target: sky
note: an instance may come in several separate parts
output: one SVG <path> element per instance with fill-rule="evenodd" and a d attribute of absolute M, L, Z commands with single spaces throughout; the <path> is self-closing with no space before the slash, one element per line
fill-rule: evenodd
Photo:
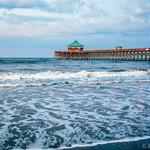
<path fill-rule="evenodd" d="M 86 47 L 84 49 L 109 49 L 113 48 L 118 45 L 121 45 L 125 48 L 150 47 L 150 0 L 0 0 L 0 57 L 53 57 L 55 50 L 67 50 L 67 45 L 73 41 L 77 40 Z"/>

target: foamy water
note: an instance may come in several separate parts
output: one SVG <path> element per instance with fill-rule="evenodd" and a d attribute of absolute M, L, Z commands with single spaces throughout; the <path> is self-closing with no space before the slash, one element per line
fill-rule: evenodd
<path fill-rule="evenodd" d="M 129 77 L 140 76 L 150 74 L 150 72 L 149 70 L 143 71 L 133 71 L 115 72 L 92 72 L 84 71 L 85 70 L 78 72 L 62 72 L 58 71 L 54 72 L 50 71 L 37 73 L 11 73 L 13 72 L 6 73 L 2 73 L 0 76 L 0 80 L 16 80 L 31 79 L 35 80 L 42 79 L 62 79 L 79 78 L 102 78 L 107 77 L 105 78 L 112 77 Z"/>
<path fill-rule="evenodd" d="M 15 149 L 19 148 L 26 149 L 45 149 L 49 148 L 54 149 L 58 148 L 60 149 L 65 148 L 88 147 L 95 146 L 99 144 L 105 144 L 132 141 L 144 140 L 149 139 L 150 133 L 150 81 L 150 66 L 149 62 L 106 61 L 70 61 L 50 59 L 0 59 L 0 149 Z"/>
<path fill-rule="evenodd" d="M 91 84 L 96 84 L 100 83 L 105 84 L 122 82 L 126 82 L 126 80 L 121 80 L 124 79 L 144 78 L 149 76 L 150 72 L 149 70 L 141 71 L 132 71 L 112 72 L 108 72 L 104 71 L 98 72 L 90 72 L 83 70 L 84 71 L 74 72 L 66 72 L 54 71 L 50 71 L 35 73 L 23 72 L 25 73 L 20 72 L 12 73 L 14 72 L 2 73 L 0 75 L 0 81 L 2 81 L 0 84 L 0 88 L 17 87 L 34 87 L 47 86 L 54 85 L 52 84 L 57 82 L 58 81 L 65 80 L 68 82 L 65 82 L 67 84 L 76 84 L 80 85 L 86 84 L 84 85 Z M 141 80 L 138 79 L 137 82 L 143 81 L 143 79 Z M 127 80 L 127 82 L 131 82 L 131 80 Z M 149 82 L 149 80 L 146 80 L 146 82 Z M 60 83 L 64 84 L 64 82 L 60 82 Z M 53 80 L 56 81 L 56 82 L 52 82 Z M 48 79 L 49 81 L 49 82 L 47 81 Z"/>

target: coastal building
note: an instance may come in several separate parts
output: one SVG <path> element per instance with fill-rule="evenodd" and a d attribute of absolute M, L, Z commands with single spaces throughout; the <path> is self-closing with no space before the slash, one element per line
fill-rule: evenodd
<path fill-rule="evenodd" d="M 134 48 L 126 49 L 119 45 L 113 49 L 97 50 L 85 50 L 83 45 L 81 44 L 76 40 L 77 41 L 75 41 L 68 45 L 68 50 L 66 51 L 55 51 L 55 57 L 57 58 L 64 59 L 68 59 L 85 60 L 129 60 L 150 61 L 150 48 Z"/>
<path fill-rule="evenodd" d="M 80 44 L 77 40 L 68 45 L 68 52 L 79 52 L 83 51 L 84 47 L 82 44 Z"/>

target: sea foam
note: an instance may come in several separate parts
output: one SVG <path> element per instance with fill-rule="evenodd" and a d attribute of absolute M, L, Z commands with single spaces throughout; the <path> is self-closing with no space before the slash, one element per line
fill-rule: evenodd
<path fill-rule="evenodd" d="M 115 72 L 103 72 L 105 71 L 95 72 L 82 71 L 76 72 L 70 72 L 50 71 L 45 72 L 31 73 L 19 73 L 21 72 L 15 73 L 11 73 L 13 72 L 7 73 L 1 73 L 0 76 L 0 80 L 14 80 L 31 79 L 37 80 L 42 79 L 52 79 L 50 80 L 61 79 L 78 78 L 96 78 L 119 77 L 124 77 L 139 76 L 146 75 L 150 73 L 150 71 L 140 71 L 136 70 L 138 71 L 133 71 Z"/>

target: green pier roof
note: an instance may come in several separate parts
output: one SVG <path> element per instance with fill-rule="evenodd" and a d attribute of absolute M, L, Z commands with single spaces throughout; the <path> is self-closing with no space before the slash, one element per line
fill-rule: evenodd
<path fill-rule="evenodd" d="M 75 41 L 68 45 L 68 48 L 78 47 L 82 48 L 85 47 L 76 40 Z"/>
<path fill-rule="evenodd" d="M 122 49 L 123 47 L 119 45 L 114 48 L 118 49 Z"/>

